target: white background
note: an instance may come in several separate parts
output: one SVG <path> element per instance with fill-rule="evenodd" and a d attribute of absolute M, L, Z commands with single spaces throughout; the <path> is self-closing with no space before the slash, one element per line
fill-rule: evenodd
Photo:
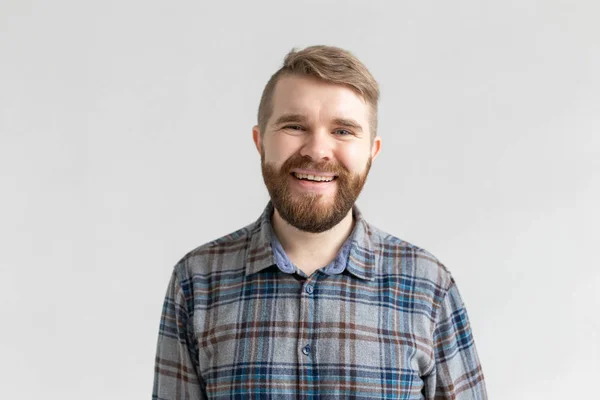
<path fill-rule="evenodd" d="M 568 399 L 596 397 L 600 363 L 599 176 L 600 163 L 600 3 L 596 1 L 308 1 L 302 2 L 262 1 L 5 1 L 0 1 L 0 321 L 0 397 L 4 399 L 146 399 L 150 397 L 157 332 L 164 293 L 173 266 L 187 251 L 257 220 L 268 199 L 251 135 L 262 88 L 291 48 L 317 44 L 336 45 L 353 51 L 373 73 L 382 88 L 379 131 L 384 143 L 358 204 L 370 223 L 431 252 L 452 271 L 467 306 L 491 399 Z"/>

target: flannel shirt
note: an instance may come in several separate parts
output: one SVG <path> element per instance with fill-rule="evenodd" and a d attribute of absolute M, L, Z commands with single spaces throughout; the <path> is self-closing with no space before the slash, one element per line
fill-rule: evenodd
<path fill-rule="evenodd" d="M 190 252 L 176 264 L 166 293 L 160 325 L 155 364 L 153 399 L 342 399 L 488 399 L 484 379 L 467 313 L 454 279 L 448 269 L 427 251 L 386 233 L 366 222 L 357 206 L 353 205 L 354 229 L 332 263 L 307 276 L 288 259 L 270 225 L 274 207 L 270 201 L 257 221 L 235 232 L 201 246 Z"/>

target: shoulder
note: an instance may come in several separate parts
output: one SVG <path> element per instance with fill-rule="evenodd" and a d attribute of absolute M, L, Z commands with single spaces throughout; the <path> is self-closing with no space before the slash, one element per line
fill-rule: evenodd
<path fill-rule="evenodd" d="M 177 273 L 189 277 L 193 275 L 208 276 L 225 272 L 244 271 L 246 253 L 253 234 L 257 228 L 256 222 L 200 245 L 187 253 L 181 258 L 175 267 Z"/>
<path fill-rule="evenodd" d="M 430 252 L 425 249 L 369 224 L 374 252 L 377 262 L 379 274 L 382 276 L 401 276 L 407 279 L 412 279 L 421 282 L 428 282 L 440 290 L 446 290 L 451 284 L 453 279 L 450 271 L 439 259 Z"/>

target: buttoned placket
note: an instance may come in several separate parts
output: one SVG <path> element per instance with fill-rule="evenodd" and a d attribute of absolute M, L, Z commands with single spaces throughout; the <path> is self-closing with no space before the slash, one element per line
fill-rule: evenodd
<path fill-rule="evenodd" d="M 316 303 L 317 299 L 316 294 L 318 278 L 320 273 L 316 272 L 306 279 L 301 286 L 300 291 L 300 299 L 298 343 L 297 348 L 299 362 L 298 363 L 299 391 L 305 393 L 312 391 L 314 383 L 314 371 L 315 357 L 317 350 L 317 343 L 314 342 L 314 331 Z"/>

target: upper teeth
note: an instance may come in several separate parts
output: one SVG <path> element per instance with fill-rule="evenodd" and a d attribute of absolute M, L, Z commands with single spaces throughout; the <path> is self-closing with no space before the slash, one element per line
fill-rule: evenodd
<path fill-rule="evenodd" d="M 295 176 L 300 179 L 306 179 L 314 181 L 324 181 L 328 182 L 333 180 L 335 178 L 333 177 L 328 177 L 312 175 L 306 174 L 294 173 Z"/>

